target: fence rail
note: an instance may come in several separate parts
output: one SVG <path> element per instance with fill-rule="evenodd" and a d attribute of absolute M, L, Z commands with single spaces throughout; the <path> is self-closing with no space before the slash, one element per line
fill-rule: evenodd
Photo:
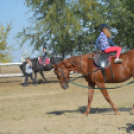
<path fill-rule="evenodd" d="M 6 66 L 17 65 L 21 65 L 23 63 L 18 63 L 20 62 L 16 63 L 0 63 L 0 66 Z"/>
<path fill-rule="evenodd" d="M 4 78 L 9 77 L 21 77 L 25 76 L 21 73 L 16 73 L 12 74 L 0 74 L 0 78 L 3 78 L 6 77 Z"/>
<path fill-rule="evenodd" d="M 17 73 L 9 74 L 1 74 L 1 67 L 0 69 L 0 78 L 14 77 L 22 77 L 25 76 L 21 73 Z M 3 66 L 10 66 L 19 65 L 23 64 L 19 62 L 17 63 L 0 63 L 0 67 Z"/>

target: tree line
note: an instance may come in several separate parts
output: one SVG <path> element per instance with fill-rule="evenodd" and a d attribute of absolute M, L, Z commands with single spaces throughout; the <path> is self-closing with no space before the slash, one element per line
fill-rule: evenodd
<path fill-rule="evenodd" d="M 102 23 L 106 23 L 109 26 L 112 33 L 112 37 L 115 44 L 122 47 L 125 50 L 134 49 L 134 24 L 133 26 L 134 18 L 134 0 L 128 0 L 130 1 L 124 0 L 95 0 L 25 0 L 25 5 L 29 8 L 29 12 L 33 12 L 33 16 L 30 17 L 29 27 L 24 27 L 23 30 L 18 33 L 16 37 L 17 39 L 21 40 L 21 47 L 26 41 L 30 41 L 29 45 L 34 46 L 34 50 L 38 50 L 45 45 L 53 57 L 54 56 L 62 56 L 63 58 L 76 55 L 90 52 L 94 50 L 95 39 L 96 39 L 100 32 L 99 27 Z"/>

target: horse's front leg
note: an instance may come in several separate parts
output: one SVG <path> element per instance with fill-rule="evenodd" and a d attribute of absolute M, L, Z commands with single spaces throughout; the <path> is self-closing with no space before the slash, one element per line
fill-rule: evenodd
<path fill-rule="evenodd" d="M 100 89 L 101 92 L 107 101 L 111 106 L 115 112 L 115 116 L 116 115 L 120 114 L 118 111 L 117 107 L 116 107 L 110 98 L 109 93 L 108 95 L 107 89 Z M 106 88 L 104 84 L 104 83 L 99 84 L 101 83 L 97 84 L 98 88 Z"/>
<path fill-rule="evenodd" d="M 94 89 L 90 89 L 95 87 L 95 84 L 91 86 L 89 85 L 90 88 L 88 90 L 88 103 L 87 108 L 83 115 L 88 115 L 90 111 L 91 101 L 92 103 L 94 93 Z"/>

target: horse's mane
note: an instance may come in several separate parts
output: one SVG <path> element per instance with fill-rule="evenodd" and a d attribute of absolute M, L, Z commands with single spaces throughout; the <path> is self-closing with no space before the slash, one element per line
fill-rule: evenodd
<path fill-rule="evenodd" d="M 76 57 L 72 57 L 67 59 L 62 62 L 63 65 L 68 68 L 73 67 L 74 67 L 80 64 L 80 62 L 78 60 L 78 56 L 74 56 Z"/>

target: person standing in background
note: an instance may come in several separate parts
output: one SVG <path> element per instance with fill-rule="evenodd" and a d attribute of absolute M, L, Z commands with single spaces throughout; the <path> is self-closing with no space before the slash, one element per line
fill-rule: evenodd
<path fill-rule="evenodd" d="M 28 59 L 27 57 L 26 61 L 27 63 L 25 67 L 25 84 L 22 86 L 26 87 L 27 85 L 28 77 L 32 78 L 31 79 L 34 83 L 34 85 L 37 85 L 37 82 L 33 79 L 32 74 L 32 64 L 29 57 Z"/>

